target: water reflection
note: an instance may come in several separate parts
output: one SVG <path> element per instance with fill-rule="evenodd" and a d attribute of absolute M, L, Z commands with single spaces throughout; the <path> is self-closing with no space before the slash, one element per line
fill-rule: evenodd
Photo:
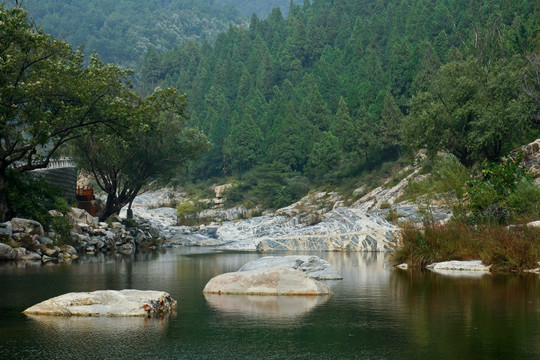
<path fill-rule="evenodd" d="M 478 278 L 491 275 L 491 273 L 487 271 L 470 271 L 458 270 L 434 269 L 430 269 L 428 270 L 432 272 L 443 276 L 458 278 Z"/>
<path fill-rule="evenodd" d="M 283 318 L 297 318 L 305 315 L 318 306 L 327 302 L 331 296 L 265 296 L 243 295 L 231 295 L 203 294 L 206 300 L 212 308 L 226 314 L 233 316 L 244 316 L 268 319 Z"/>
<path fill-rule="evenodd" d="M 129 336 L 135 338 L 142 333 L 151 332 L 158 337 L 164 335 L 171 316 L 176 316 L 175 315 L 166 315 L 160 318 L 130 317 L 88 317 L 66 316 L 26 315 L 25 315 L 41 333 L 53 334 L 54 333 L 61 337 L 86 336 L 106 335 L 107 336 Z"/>
<path fill-rule="evenodd" d="M 154 359 L 171 358 L 237 358 L 384 359 L 531 359 L 540 357 L 540 275 L 487 275 L 476 278 L 443 276 L 429 271 L 403 271 L 391 268 L 387 254 L 371 253 L 329 253 L 305 252 L 325 259 L 342 273 L 344 280 L 327 282 L 334 292 L 333 297 L 268 297 L 201 294 L 209 279 L 222 273 L 235 271 L 249 261 L 266 254 L 242 252 L 220 252 L 216 249 L 182 248 L 125 258 L 96 257 L 74 261 L 71 265 L 49 266 L 0 265 L 0 358 L 150 358 Z M 68 292 L 107 289 L 119 290 L 130 287 L 145 290 L 165 290 L 178 301 L 178 315 L 160 320 L 117 318 L 62 318 L 52 317 L 28 318 L 20 313 L 26 308 L 48 298 Z M 272 255 L 298 254 L 285 252 Z"/>
<path fill-rule="evenodd" d="M 512 358 L 519 353 L 538 353 L 538 345 L 529 342 L 532 334 L 538 334 L 538 321 L 531 321 L 531 316 L 536 313 L 536 319 L 540 308 L 540 282 L 538 277 L 526 275 L 495 275 L 476 277 L 449 277 L 427 271 L 393 271 L 390 276 L 391 297 L 401 304 L 403 319 L 407 324 L 412 341 L 418 345 L 446 353 L 452 353 L 455 358 L 467 358 L 483 349 L 484 355 L 491 354 L 499 358 Z"/>

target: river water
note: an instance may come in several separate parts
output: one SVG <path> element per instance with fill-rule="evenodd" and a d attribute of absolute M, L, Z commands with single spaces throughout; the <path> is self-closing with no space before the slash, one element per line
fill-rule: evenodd
<path fill-rule="evenodd" d="M 387 255 L 375 253 L 315 253 L 339 269 L 344 277 L 341 281 L 326 282 L 335 291 L 332 297 L 203 296 L 202 290 L 207 281 L 218 274 L 236 270 L 245 263 L 262 255 L 257 253 L 229 252 L 198 248 L 179 248 L 126 258 L 90 257 L 69 265 L 0 264 L 0 359 L 447 359 L 540 359 L 540 275 L 487 275 L 479 277 L 449 277 L 428 272 L 396 270 L 391 267 Z M 30 317 L 21 313 L 26 307 L 66 292 L 125 288 L 168 291 L 178 302 L 178 313 L 161 319 L 121 318 L 70 318 L 38 316 Z"/>

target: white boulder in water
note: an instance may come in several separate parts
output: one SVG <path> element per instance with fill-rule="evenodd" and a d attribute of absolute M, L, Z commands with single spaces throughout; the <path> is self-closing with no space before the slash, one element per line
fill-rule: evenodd
<path fill-rule="evenodd" d="M 490 266 L 482 264 L 481 260 L 476 260 L 460 261 L 455 260 L 451 261 L 441 262 L 431 264 L 425 267 L 432 270 L 446 270 L 467 271 L 490 271 Z"/>
<path fill-rule="evenodd" d="M 247 263 L 238 270 L 240 272 L 245 271 L 276 268 L 288 268 L 300 270 L 310 277 L 317 280 L 338 280 L 343 278 L 337 269 L 335 268 L 326 261 L 316 256 L 302 255 L 292 255 L 290 256 L 269 256 L 256 259 Z"/>
<path fill-rule="evenodd" d="M 212 294 L 232 294 L 255 295 L 327 295 L 332 294 L 331 288 L 311 278 L 300 270 L 285 268 L 273 268 L 271 269 L 266 269 L 227 273 L 219 275 L 211 279 L 204 288 L 203 293 Z"/>
<path fill-rule="evenodd" d="M 144 317 L 163 314 L 173 311 L 177 307 L 177 303 L 167 292 L 159 291 L 123 290 L 119 291 L 111 290 L 100 290 L 102 291 L 69 293 L 44 301 L 25 310 L 23 313 L 34 315 L 75 316 L 98 316 L 121 317 Z"/>

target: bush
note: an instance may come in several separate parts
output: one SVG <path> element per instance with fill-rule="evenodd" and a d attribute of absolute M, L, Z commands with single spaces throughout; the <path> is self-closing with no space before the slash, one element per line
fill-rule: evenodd
<path fill-rule="evenodd" d="M 71 236 L 71 232 L 73 225 L 66 216 L 53 216 L 50 223 L 50 226 L 57 236 L 54 239 L 55 245 L 61 246 L 65 245 L 69 245 L 76 246 L 78 245 L 74 238 Z"/>
<path fill-rule="evenodd" d="M 8 168 L 7 175 L 7 182 L 6 186 L 8 206 L 10 207 L 12 217 L 20 217 L 34 220 L 40 222 L 46 231 L 50 230 L 50 225 L 52 221 L 52 216 L 47 212 L 50 210 L 57 210 L 63 213 L 69 212 L 69 206 L 63 197 L 61 190 L 50 185 L 44 181 L 35 178 L 28 173 L 18 173 Z"/>
<path fill-rule="evenodd" d="M 482 260 L 486 264 L 492 264 L 491 271 L 506 272 L 515 271 L 520 272 L 527 269 L 536 268 L 539 260 L 540 262 L 540 230 L 526 227 L 515 227 L 512 229 L 507 229 L 502 227 L 486 228 L 483 235 L 486 240 L 486 245 L 480 255 Z"/>
<path fill-rule="evenodd" d="M 492 264 L 492 272 L 520 272 L 524 270 L 537 267 L 537 263 L 540 259 L 540 229 L 524 227 L 507 227 L 494 225 L 472 226 L 461 223 L 456 222 L 445 225 L 428 227 L 424 230 L 412 227 L 407 228 L 402 231 L 401 247 L 393 253 L 392 258 L 394 264 L 407 263 L 412 266 L 425 266 L 431 263 L 452 260 L 464 260 L 481 259 L 484 264 Z"/>
<path fill-rule="evenodd" d="M 481 171 L 481 175 L 473 178 L 468 183 L 469 208 L 471 212 L 471 220 L 475 223 L 489 223 L 506 224 L 511 220 L 515 220 L 515 216 L 534 215 L 539 213 L 540 191 L 535 185 L 533 176 L 521 165 L 522 153 L 504 160 L 498 164 L 489 164 Z"/>
<path fill-rule="evenodd" d="M 176 213 L 178 218 L 178 225 L 190 225 L 194 224 L 198 214 L 199 210 L 195 204 L 191 201 L 187 200 L 179 204 L 176 209 Z"/>

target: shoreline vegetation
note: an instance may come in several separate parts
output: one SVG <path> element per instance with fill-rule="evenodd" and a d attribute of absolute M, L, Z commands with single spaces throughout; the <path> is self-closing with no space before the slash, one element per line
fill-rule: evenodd
<path fill-rule="evenodd" d="M 538 268 L 540 259 L 540 228 L 526 225 L 514 226 L 507 226 L 490 224 L 472 225 L 452 222 L 444 225 L 430 225 L 422 229 L 414 226 L 405 227 L 402 231 L 402 237 L 400 246 L 392 255 L 392 261 L 394 265 L 406 263 L 411 267 L 425 267 L 431 263 L 453 260 L 482 260 L 483 265 L 491 265 L 490 271 L 495 273 L 522 273 L 527 270 Z"/>
<path fill-rule="evenodd" d="M 395 265 L 405 263 L 413 267 L 424 267 L 432 263 L 453 260 L 482 260 L 483 265 L 491 265 L 491 272 L 521 272 L 538 268 L 540 261 L 540 228 L 534 220 L 538 220 L 540 216 L 540 188 L 535 181 L 535 174 L 524 165 L 536 156 L 531 151 L 537 140 L 497 163 L 485 164 L 481 170 L 467 169 L 452 156 L 445 154 L 439 156 L 430 167 L 427 178 L 414 182 L 407 188 L 405 197 L 423 203 L 427 209 L 434 200 L 440 201 L 448 208 L 452 210 L 452 216 L 447 223 L 431 222 L 427 214 L 423 226 L 403 225 L 400 248 L 392 256 Z"/>

